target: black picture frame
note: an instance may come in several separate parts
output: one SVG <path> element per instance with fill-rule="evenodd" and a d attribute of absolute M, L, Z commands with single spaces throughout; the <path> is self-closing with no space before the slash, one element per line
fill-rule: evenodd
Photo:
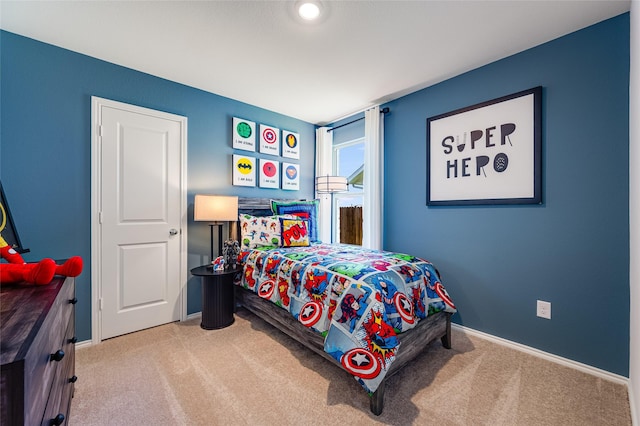
<path fill-rule="evenodd" d="M 6 243 L 18 253 L 26 253 L 30 251 L 29 249 L 25 249 L 22 245 L 9 208 L 2 183 L 0 181 L 0 232 Z"/>
<path fill-rule="evenodd" d="M 507 204 L 542 204 L 541 152 L 542 148 L 542 86 L 533 88 L 428 118 L 427 123 L 427 180 L 426 193 L 428 206 Z"/>

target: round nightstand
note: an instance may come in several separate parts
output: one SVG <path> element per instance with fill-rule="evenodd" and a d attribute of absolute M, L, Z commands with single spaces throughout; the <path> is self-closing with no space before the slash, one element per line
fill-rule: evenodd
<path fill-rule="evenodd" d="M 236 275 L 242 272 L 242 267 L 230 268 L 223 271 L 214 271 L 211 266 L 206 265 L 191 269 L 191 275 L 202 277 L 202 314 L 201 327 L 208 330 L 224 328 L 230 325 L 234 322 L 234 310 L 235 306 L 234 287 L 234 280 Z"/>

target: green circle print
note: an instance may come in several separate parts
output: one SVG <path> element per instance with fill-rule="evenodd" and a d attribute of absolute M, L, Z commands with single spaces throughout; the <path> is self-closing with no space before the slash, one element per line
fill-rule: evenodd
<path fill-rule="evenodd" d="M 236 129 L 239 136 L 243 138 L 247 138 L 251 136 L 252 132 L 251 126 L 248 123 L 244 122 L 239 122 Z"/>

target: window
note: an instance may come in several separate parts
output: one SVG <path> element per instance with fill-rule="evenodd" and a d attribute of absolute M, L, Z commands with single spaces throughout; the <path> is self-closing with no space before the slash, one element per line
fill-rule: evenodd
<path fill-rule="evenodd" d="M 362 245 L 362 222 L 363 188 L 364 150 L 364 138 L 357 139 L 335 144 L 333 148 L 333 171 L 335 175 L 347 177 L 348 191 L 343 193 L 335 193 L 335 199 L 333 217 L 335 222 L 333 228 L 336 234 L 334 240 L 340 243 Z"/>

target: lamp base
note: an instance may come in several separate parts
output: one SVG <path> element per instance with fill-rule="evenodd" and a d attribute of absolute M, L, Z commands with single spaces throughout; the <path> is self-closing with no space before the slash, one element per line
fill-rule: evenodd
<path fill-rule="evenodd" d="M 210 245 L 211 243 L 210 252 L 210 262 L 213 262 L 215 260 L 214 253 L 214 245 L 213 230 L 214 226 L 218 226 L 218 256 L 223 256 L 222 232 L 223 222 L 214 222 L 209 224 L 210 226 Z"/>

